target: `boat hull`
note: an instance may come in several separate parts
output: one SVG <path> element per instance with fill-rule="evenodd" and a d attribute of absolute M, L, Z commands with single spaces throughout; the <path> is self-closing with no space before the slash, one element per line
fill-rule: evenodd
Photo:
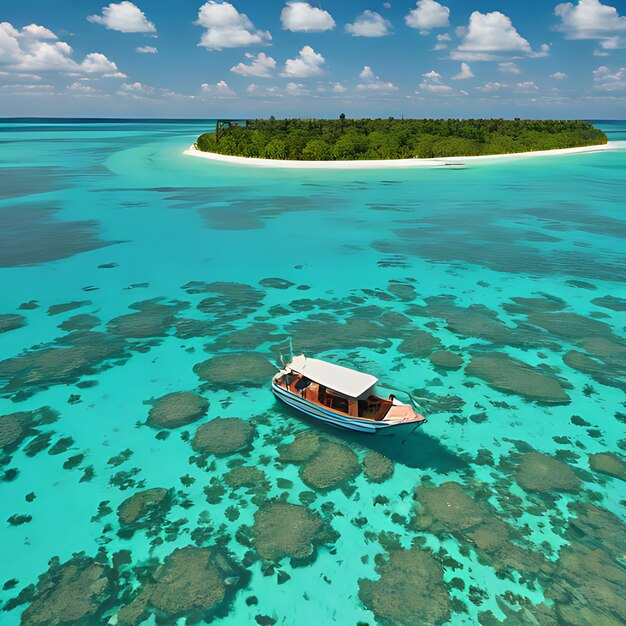
<path fill-rule="evenodd" d="M 396 424 L 381 422 L 370 421 L 366 422 L 346 416 L 339 415 L 334 412 L 317 405 L 312 404 L 285 389 L 272 381 L 272 390 L 276 397 L 289 406 L 313 418 L 337 427 L 349 430 L 373 434 L 380 431 L 388 431 L 390 428 L 395 435 L 398 431 L 409 432 L 424 422 L 412 422 Z"/>

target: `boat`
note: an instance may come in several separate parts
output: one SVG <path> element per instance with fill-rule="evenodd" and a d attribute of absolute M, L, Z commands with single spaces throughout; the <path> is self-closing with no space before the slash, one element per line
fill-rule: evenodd
<path fill-rule="evenodd" d="M 393 390 L 407 396 L 408 403 L 400 401 L 393 392 L 384 398 L 377 387 L 378 379 L 374 376 L 339 365 L 321 360 L 300 355 L 292 357 L 272 379 L 272 390 L 278 399 L 297 410 L 309 416 L 340 428 L 369 433 L 402 427 L 413 429 L 427 421 L 418 411 L 419 407 L 410 394 L 399 390 Z"/>

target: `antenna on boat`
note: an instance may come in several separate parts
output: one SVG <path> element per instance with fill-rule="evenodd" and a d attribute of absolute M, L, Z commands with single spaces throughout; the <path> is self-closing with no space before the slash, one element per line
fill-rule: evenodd
<path fill-rule="evenodd" d="M 287 343 L 288 349 L 288 359 L 286 362 L 282 350 L 279 353 L 279 358 L 282 365 L 284 367 L 293 360 L 293 351 L 292 338 L 290 335 L 283 343 Z"/>

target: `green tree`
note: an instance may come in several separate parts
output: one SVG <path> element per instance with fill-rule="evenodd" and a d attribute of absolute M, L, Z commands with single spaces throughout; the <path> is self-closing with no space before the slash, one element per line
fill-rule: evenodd
<path fill-rule="evenodd" d="M 314 160 L 318 161 L 325 160 L 332 160 L 332 152 L 328 143 L 321 139 L 313 139 L 307 143 L 302 153 L 305 160 Z"/>
<path fill-rule="evenodd" d="M 358 159 L 361 153 L 366 152 L 368 146 L 367 137 L 351 132 L 344 135 L 338 139 L 333 148 L 333 155 L 338 160 L 347 160 Z"/>
<path fill-rule="evenodd" d="M 267 144 L 264 149 L 263 154 L 263 158 L 272 159 L 285 159 L 286 155 L 286 149 L 285 142 L 281 140 L 277 139 L 271 139 Z"/>

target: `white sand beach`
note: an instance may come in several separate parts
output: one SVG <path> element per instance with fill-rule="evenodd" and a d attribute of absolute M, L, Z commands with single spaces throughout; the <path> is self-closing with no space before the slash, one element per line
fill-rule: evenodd
<path fill-rule="evenodd" d="M 614 141 L 603 145 L 496 155 L 471 156 L 465 157 L 396 159 L 386 160 L 311 161 L 281 160 L 241 157 L 204 152 L 197 149 L 192 145 L 182 154 L 190 156 L 232 164 L 271 168 L 306 169 L 376 169 L 460 167 L 481 162 L 489 162 L 547 156 L 578 154 L 584 154 L 626 149 L 626 141 Z"/>

